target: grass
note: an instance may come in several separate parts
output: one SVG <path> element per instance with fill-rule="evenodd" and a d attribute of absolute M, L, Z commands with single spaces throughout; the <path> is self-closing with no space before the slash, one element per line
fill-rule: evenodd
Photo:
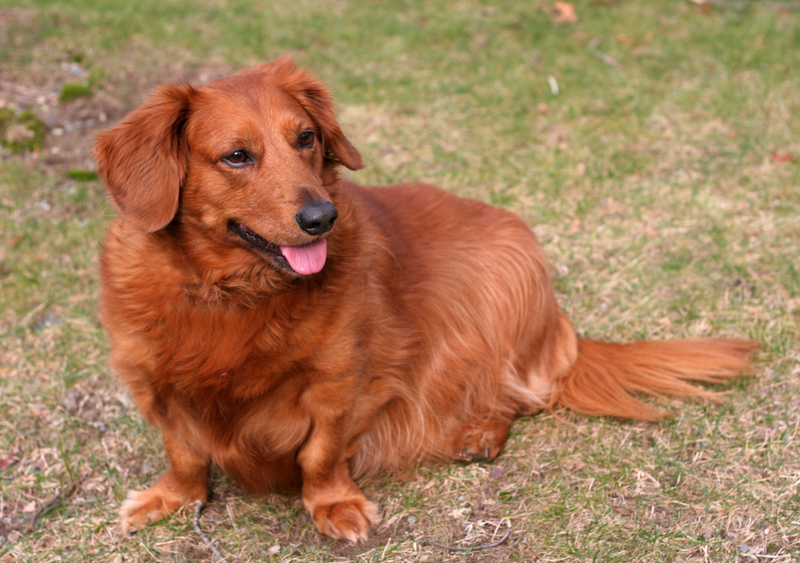
<path fill-rule="evenodd" d="M 68 103 L 82 97 L 91 97 L 93 93 L 91 87 L 85 84 L 77 83 L 66 83 L 62 88 L 59 97 L 59 101 L 62 103 Z"/>
<path fill-rule="evenodd" d="M 20 153 L 38 150 L 42 148 L 45 125 L 34 115 L 30 112 L 22 112 L 18 114 L 9 108 L 0 108 L 0 146 L 6 147 L 12 153 Z"/>
<path fill-rule="evenodd" d="M 517 422 L 505 452 L 494 464 L 430 465 L 361 483 L 368 496 L 380 504 L 385 518 L 367 545 L 351 546 L 319 538 L 296 496 L 250 497 L 218 472 L 212 476 L 214 495 L 200 523 L 230 561 L 685 561 L 788 562 L 800 559 L 800 357 L 800 142 L 800 13 L 766 8 L 707 10 L 672 0 L 575 2 L 578 24 L 557 27 L 545 2 L 411 0 L 394 4 L 337 0 L 278 3 L 236 1 L 127 3 L 81 0 L 67 3 L 0 0 L 1 106 L 34 114 L 48 127 L 43 147 L 15 155 L 3 148 L 0 176 L 0 561 L 210 561 L 185 513 L 127 540 L 117 533 L 115 512 L 127 489 L 144 487 L 165 467 L 158 436 L 141 418 L 106 367 L 108 347 L 97 317 L 97 250 L 113 210 L 91 173 L 91 136 L 140 103 L 153 85 L 186 77 L 199 83 L 287 52 L 331 86 L 339 103 L 341 123 L 368 163 L 353 179 L 365 184 L 422 180 L 514 210 L 528 220 L 548 251 L 561 303 L 582 334 L 612 340 L 736 334 L 761 341 L 757 379 L 737 381 L 720 405 L 661 403 L 676 410 L 672 419 L 646 424 L 543 414 Z M 469 553 L 443 551 L 427 541 L 464 545 L 490 542 L 510 522 L 510 540 L 498 548 Z M 25 531 L 34 513 L 64 487 L 88 474 L 86 480 L 40 516 L 35 533 Z M 60 89 L 79 80 L 92 84 L 93 97 L 58 103 Z"/>

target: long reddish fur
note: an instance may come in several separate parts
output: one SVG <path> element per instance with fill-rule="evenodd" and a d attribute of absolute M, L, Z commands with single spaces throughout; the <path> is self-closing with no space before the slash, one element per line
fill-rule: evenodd
<path fill-rule="evenodd" d="M 662 415 L 637 397 L 641 394 L 715 397 L 687 380 L 717 383 L 753 370 L 747 360 L 756 345 L 737 339 L 702 339 L 614 344 L 578 338 L 556 302 L 543 250 L 525 223 L 511 213 L 418 184 L 368 189 L 338 178 L 337 167 L 361 168 L 361 157 L 336 124 L 330 95 L 318 81 L 286 59 L 201 87 L 164 87 L 125 120 L 99 137 L 95 152 L 106 187 L 121 213 L 108 230 L 101 259 L 103 321 L 112 341 L 112 366 L 129 386 L 146 420 L 161 430 L 170 466 L 155 485 L 128 498 L 121 511 L 123 529 L 134 529 L 161 518 L 190 500 L 206 498 L 206 477 L 213 461 L 252 491 L 301 488 L 305 504 L 321 533 L 354 541 L 365 538 L 379 511 L 356 487 L 353 477 L 401 468 L 419 460 L 493 458 L 502 448 L 513 419 L 549 407 L 563 406 L 584 414 L 648 420 Z M 332 201 L 340 214 L 327 238 L 328 261 L 320 273 L 305 277 L 281 271 L 226 229 L 230 217 L 248 224 L 267 240 L 292 246 L 310 242 L 294 221 L 299 206 L 314 198 Z M 242 145 L 258 156 L 258 166 L 235 172 L 220 163 L 221 155 Z M 298 125 L 311 125 L 320 141 L 313 150 L 301 151 L 291 141 Z"/>

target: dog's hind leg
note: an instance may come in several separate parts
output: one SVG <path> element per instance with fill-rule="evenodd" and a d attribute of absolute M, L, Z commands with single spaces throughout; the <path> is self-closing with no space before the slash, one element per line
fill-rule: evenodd
<path fill-rule="evenodd" d="M 133 533 L 151 523 L 159 521 L 178 509 L 196 500 L 207 501 L 207 479 L 211 464 L 210 458 L 202 456 L 188 449 L 168 433 L 164 433 L 163 440 L 171 466 L 164 472 L 153 486 L 144 491 L 129 491 L 128 498 L 122 505 L 119 512 L 121 526 L 124 533 Z"/>
<path fill-rule="evenodd" d="M 465 424 L 456 439 L 452 451 L 455 458 L 462 461 L 493 460 L 502 450 L 507 439 L 513 418 L 495 413 L 487 418 L 475 418 Z"/>

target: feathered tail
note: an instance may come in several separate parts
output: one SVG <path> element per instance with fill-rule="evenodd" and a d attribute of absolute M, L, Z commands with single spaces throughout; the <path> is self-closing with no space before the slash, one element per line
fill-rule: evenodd
<path fill-rule="evenodd" d="M 691 380 L 710 383 L 720 383 L 738 375 L 751 374 L 754 370 L 748 359 L 758 345 L 750 341 L 735 339 L 691 339 L 660 341 L 648 341 L 620 344 L 584 339 L 578 339 L 578 358 L 571 368 L 556 382 L 551 397 L 551 407 L 562 406 L 579 413 L 594 416 L 608 416 L 640 420 L 651 420 L 667 415 L 647 405 L 635 397 L 640 394 L 717 398 L 715 393 L 694 386 L 686 382 Z"/>

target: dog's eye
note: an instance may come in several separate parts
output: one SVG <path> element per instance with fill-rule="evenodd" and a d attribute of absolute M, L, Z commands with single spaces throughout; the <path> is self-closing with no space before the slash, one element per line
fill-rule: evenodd
<path fill-rule="evenodd" d="M 241 167 L 247 164 L 252 161 L 252 159 L 247 151 L 239 149 L 234 151 L 222 158 L 223 162 L 235 168 Z"/>
<path fill-rule="evenodd" d="M 298 143 L 301 148 L 305 149 L 313 147 L 315 135 L 313 131 L 308 130 L 301 133 L 298 137 Z"/>

